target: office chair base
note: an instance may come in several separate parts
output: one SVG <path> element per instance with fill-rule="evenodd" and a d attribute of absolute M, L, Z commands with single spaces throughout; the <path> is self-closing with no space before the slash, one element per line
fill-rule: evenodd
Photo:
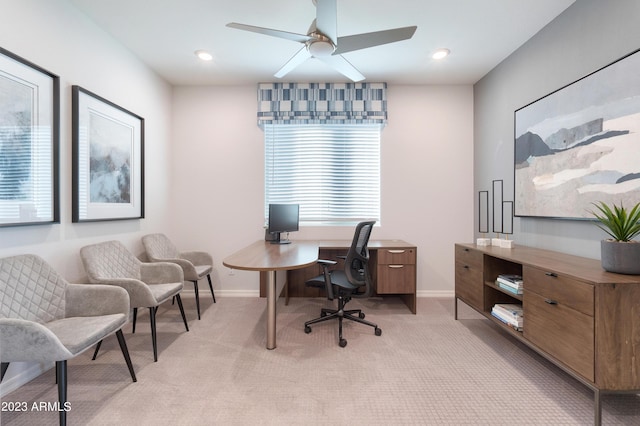
<path fill-rule="evenodd" d="M 339 346 L 344 348 L 347 344 L 347 340 L 343 338 L 342 329 L 343 319 L 354 321 L 374 328 L 374 332 L 376 336 L 381 336 L 382 330 L 375 324 L 365 320 L 364 321 L 365 315 L 360 309 L 350 310 L 343 310 L 345 302 L 342 297 L 338 299 L 338 309 L 321 308 L 321 317 L 305 322 L 304 333 L 309 334 L 312 330 L 310 325 L 334 319 L 338 319 L 339 325 Z"/>

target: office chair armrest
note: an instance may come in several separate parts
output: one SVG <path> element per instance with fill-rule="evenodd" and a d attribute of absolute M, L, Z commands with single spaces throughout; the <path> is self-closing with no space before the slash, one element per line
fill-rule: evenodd
<path fill-rule="evenodd" d="M 328 300 L 334 300 L 333 286 L 331 282 L 331 273 L 329 267 L 337 264 L 337 262 L 335 261 L 319 259 L 317 263 L 321 265 L 323 269 L 323 273 Z"/>
<path fill-rule="evenodd" d="M 96 284 L 69 284 L 66 289 L 65 301 L 66 317 L 100 316 L 121 313 L 128 317 L 130 304 L 128 291 L 120 287 Z"/>

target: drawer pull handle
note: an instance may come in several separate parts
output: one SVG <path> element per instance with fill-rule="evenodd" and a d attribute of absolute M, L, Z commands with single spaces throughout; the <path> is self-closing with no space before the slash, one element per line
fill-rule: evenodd
<path fill-rule="evenodd" d="M 550 305 L 557 305 L 558 303 L 557 301 L 550 299 L 545 299 L 545 303 L 546 303 Z"/>
<path fill-rule="evenodd" d="M 551 277 L 556 278 L 559 276 L 555 273 L 551 272 L 546 272 L 545 275 Z"/>
<path fill-rule="evenodd" d="M 465 269 L 469 269 L 471 268 L 467 265 L 464 265 L 463 268 Z"/>
<path fill-rule="evenodd" d="M 398 250 L 388 250 L 389 253 L 394 254 L 401 254 L 405 252 L 407 250 L 396 249 Z"/>
<path fill-rule="evenodd" d="M 389 268 L 398 269 L 402 268 L 405 266 L 403 265 L 388 265 Z"/>
<path fill-rule="evenodd" d="M 466 252 L 467 252 L 471 251 L 467 248 L 462 249 Z"/>

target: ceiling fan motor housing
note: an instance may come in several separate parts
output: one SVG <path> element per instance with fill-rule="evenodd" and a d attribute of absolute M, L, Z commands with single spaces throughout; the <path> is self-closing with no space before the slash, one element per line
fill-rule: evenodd
<path fill-rule="evenodd" d="M 332 55 L 336 48 L 332 41 L 327 37 L 321 34 L 317 33 L 312 33 L 308 35 L 314 38 L 306 43 L 308 52 L 314 57 L 327 57 Z"/>

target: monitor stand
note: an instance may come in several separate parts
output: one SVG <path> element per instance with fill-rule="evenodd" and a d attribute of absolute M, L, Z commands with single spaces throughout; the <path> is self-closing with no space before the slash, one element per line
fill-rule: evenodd
<path fill-rule="evenodd" d="M 271 244 L 290 244 L 291 242 L 291 240 L 287 239 L 281 239 L 281 233 L 279 232 L 275 232 L 277 233 L 273 233 L 274 237 L 274 238 L 271 242 Z"/>

